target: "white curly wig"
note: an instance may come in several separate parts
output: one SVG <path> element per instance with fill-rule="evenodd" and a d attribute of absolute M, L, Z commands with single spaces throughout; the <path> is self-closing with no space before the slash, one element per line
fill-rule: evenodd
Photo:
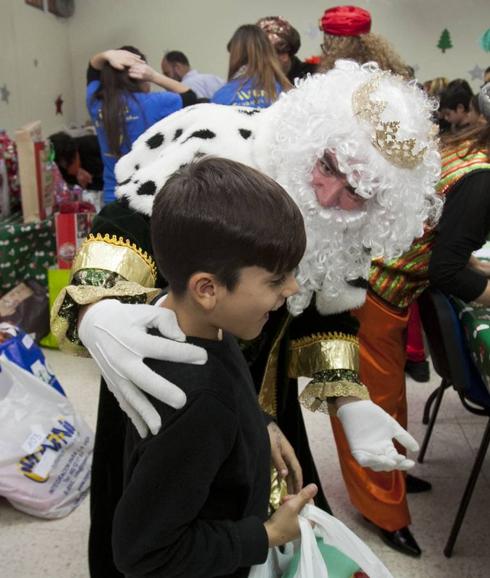
<path fill-rule="evenodd" d="M 317 307 L 321 313 L 331 313 L 362 305 L 366 291 L 347 284 L 346 280 L 367 279 L 371 257 L 396 257 L 408 249 L 414 239 L 422 234 L 424 222 L 437 219 L 442 204 L 434 189 L 440 173 L 440 159 L 431 116 L 436 106 L 417 86 L 387 72 L 381 72 L 375 63 L 360 65 L 352 61 L 337 61 L 335 68 L 325 74 L 315 75 L 297 83 L 297 89 L 284 94 L 272 107 L 265 111 L 260 125 L 265 128 L 257 137 L 257 161 L 262 170 L 277 180 L 297 202 L 304 216 L 308 241 L 307 251 L 299 267 L 298 278 L 300 293 L 288 301 L 290 312 L 298 315 L 309 303 L 313 294 L 317 292 Z M 400 122 L 397 140 L 416 139 L 414 153 L 424 150 L 422 161 L 414 168 L 401 168 L 388 160 L 373 144 L 375 128 L 370 122 L 362 120 L 354 114 L 352 98 L 355 91 L 376 76 L 380 78 L 378 85 L 370 96 L 370 101 L 384 101 L 386 105 L 380 120 Z M 364 211 L 354 213 L 332 208 L 320 208 L 311 184 L 313 166 L 326 152 L 334 153 L 340 171 L 344 173 L 356 193 L 367 200 Z"/>

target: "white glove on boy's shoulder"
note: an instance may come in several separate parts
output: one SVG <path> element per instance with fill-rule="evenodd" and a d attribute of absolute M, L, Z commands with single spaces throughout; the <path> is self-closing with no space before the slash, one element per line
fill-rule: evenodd
<path fill-rule="evenodd" d="M 415 462 L 398 453 L 393 443 L 393 438 L 409 450 L 416 451 L 420 448 L 415 439 L 393 418 L 380 407 L 369 400 L 360 400 L 342 405 L 337 411 L 337 416 L 341 422 L 353 456 L 360 465 L 376 471 L 407 470 L 414 466 Z"/>
<path fill-rule="evenodd" d="M 161 417 L 143 392 L 147 393 L 178 410 L 186 403 L 186 397 L 183 391 L 153 371 L 143 363 L 143 358 L 152 358 L 180 363 L 203 364 L 207 362 L 207 354 L 204 349 L 185 343 L 185 336 L 180 329 L 174 311 L 153 305 L 125 304 L 113 299 L 106 299 L 90 306 L 83 316 L 79 326 L 79 337 L 99 367 L 108 387 L 132 421 L 141 436 L 145 437 L 149 430 L 155 435 L 161 427 Z M 155 328 L 168 339 L 146 333 L 150 328 Z"/>

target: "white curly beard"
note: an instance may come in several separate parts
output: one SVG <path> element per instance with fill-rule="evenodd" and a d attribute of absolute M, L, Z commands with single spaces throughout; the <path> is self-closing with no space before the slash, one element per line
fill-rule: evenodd
<path fill-rule="evenodd" d="M 301 292 L 288 299 L 288 309 L 294 315 L 300 314 L 309 304 L 314 292 L 317 296 L 316 301 L 317 308 L 321 314 L 337 313 L 363 304 L 366 290 L 353 287 L 346 282 L 361 278 L 367 281 L 371 259 L 369 251 L 363 248 L 362 239 L 362 232 L 369 215 L 366 211 L 352 212 L 335 209 L 324 209 L 321 213 L 311 214 L 305 221 L 307 240 L 306 252 L 298 268 L 297 277 Z"/>

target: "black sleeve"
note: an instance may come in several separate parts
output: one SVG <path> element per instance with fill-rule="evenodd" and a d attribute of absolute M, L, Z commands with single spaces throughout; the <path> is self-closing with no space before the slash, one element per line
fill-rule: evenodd
<path fill-rule="evenodd" d="M 231 574 L 239 568 L 262 563 L 267 555 L 268 541 L 264 525 L 258 518 L 251 516 L 238 521 L 205 519 L 198 517 L 204 506 L 217 473 L 232 449 L 237 433 L 237 419 L 233 411 L 212 393 L 201 394 L 193 399 L 189 396 L 187 406 L 166 419 L 160 433 L 144 442 L 115 513 L 113 525 L 113 549 L 116 566 L 126 575 L 150 578 L 162 577 L 171 578 L 201 578 Z"/>
<path fill-rule="evenodd" d="M 191 90 L 190 89 L 186 92 L 182 93 L 180 93 L 181 99 L 182 97 L 183 108 L 189 106 L 196 104 L 198 101 L 196 94 Z"/>
<path fill-rule="evenodd" d="M 271 423 L 275 423 L 275 419 L 265 411 L 262 411 L 262 416 L 263 416 L 266 427 L 268 427 Z"/>
<path fill-rule="evenodd" d="M 96 69 L 89 63 L 87 70 L 86 81 L 87 85 L 91 82 L 95 80 L 99 80 L 100 78 L 100 71 Z"/>
<path fill-rule="evenodd" d="M 472 301 L 481 295 L 487 286 L 487 278 L 468 267 L 468 262 L 472 252 L 479 249 L 485 242 L 490 229 L 490 171 L 481 171 L 469 174 L 458 183 L 455 188 L 448 193 L 442 215 L 436 231 L 436 236 L 429 265 L 429 276 L 431 284 L 439 288 L 446 293 L 455 295 L 465 301 Z"/>
<path fill-rule="evenodd" d="M 291 325 L 291 339 L 299 339 L 317 334 L 341 334 L 356 337 L 359 329 L 359 321 L 348 311 L 334 314 L 324 315 L 319 314 L 314 301 L 308 307 L 300 316 L 295 317 Z"/>

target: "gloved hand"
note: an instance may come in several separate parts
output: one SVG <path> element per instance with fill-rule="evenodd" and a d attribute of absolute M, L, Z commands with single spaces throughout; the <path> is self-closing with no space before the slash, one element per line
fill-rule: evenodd
<path fill-rule="evenodd" d="M 207 354 L 204 349 L 185 343 L 185 336 L 180 329 L 174 311 L 153 305 L 123 304 L 113 299 L 106 299 L 90 306 L 84 315 L 79 325 L 79 336 L 82 342 L 98 365 L 110 391 L 115 395 L 121 407 L 127 414 L 142 437 L 146 437 L 148 429 L 155 435 L 161 427 L 161 417 L 142 391 L 148 393 L 178 410 L 186 403 L 186 397 L 183 391 L 154 372 L 143 363 L 143 358 L 153 358 L 181 363 L 204 364 L 207 360 Z M 167 339 L 146 333 L 149 328 L 157 328 Z"/>
<path fill-rule="evenodd" d="M 393 443 L 393 438 L 409 450 L 416 451 L 420 448 L 415 439 L 394 419 L 379 406 L 368 400 L 360 400 L 342 405 L 337 411 L 337 416 L 341 422 L 354 459 L 362 466 L 370 468 L 375 471 L 408 470 L 414 466 L 415 462 L 398 453 Z"/>

